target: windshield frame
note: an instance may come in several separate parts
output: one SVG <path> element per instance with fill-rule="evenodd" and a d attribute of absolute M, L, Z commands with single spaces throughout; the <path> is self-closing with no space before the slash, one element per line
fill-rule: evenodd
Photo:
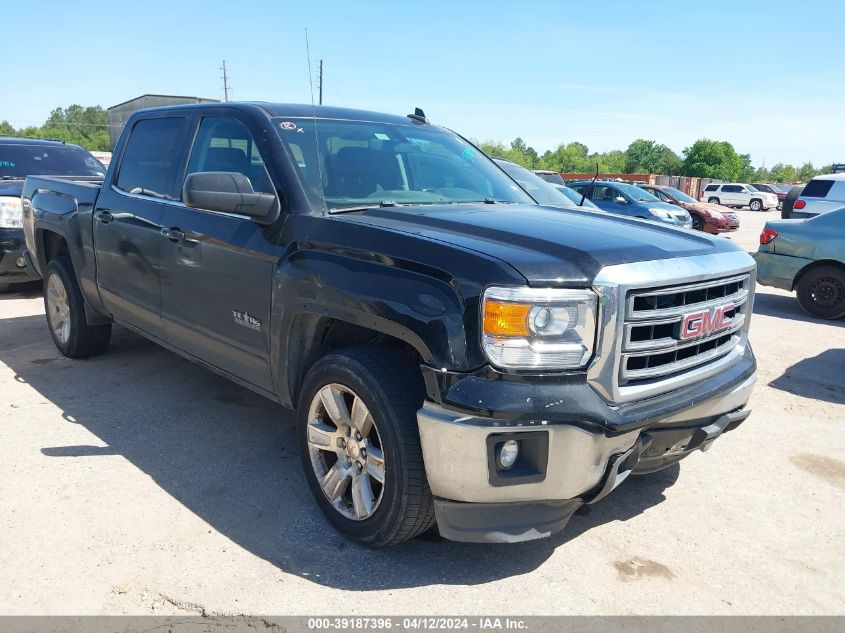
<path fill-rule="evenodd" d="M 338 213 L 382 207 L 413 207 L 439 205 L 510 203 L 537 204 L 535 200 L 482 151 L 465 138 L 446 128 L 412 121 L 405 122 L 277 115 L 270 118 L 275 135 L 284 151 L 310 205 L 323 213 Z M 381 165 L 376 162 L 372 171 L 380 179 L 391 179 L 402 188 L 380 189 L 362 196 L 349 196 L 344 184 L 335 185 L 339 195 L 327 195 L 332 184 L 325 161 L 329 156 L 335 162 L 340 151 L 346 147 L 357 147 L 359 156 L 366 157 L 368 151 L 374 159 L 381 159 Z M 480 190 L 457 186 L 414 189 L 412 185 L 424 184 L 425 178 L 432 175 L 448 178 L 451 173 L 462 184 L 478 185 L 492 191 L 494 195 L 486 195 Z M 426 170 L 406 160 L 410 155 L 436 165 Z M 389 161 L 382 160 L 392 155 L 397 161 L 399 170 Z M 360 165 L 347 160 L 344 168 Z M 435 143 L 429 148 L 437 151 L 426 152 L 426 143 Z M 468 192 L 473 195 L 455 195 L 457 191 Z M 442 189 L 449 189 L 453 194 L 444 193 Z M 451 169 L 450 161 L 456 169 Z"/>

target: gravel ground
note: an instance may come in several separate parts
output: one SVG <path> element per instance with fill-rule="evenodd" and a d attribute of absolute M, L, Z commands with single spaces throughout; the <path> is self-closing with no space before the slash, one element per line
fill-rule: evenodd
<path fill-rule="evenodd" d="M 0 298 L 0 614 L 488 614 L 845 614 L 845 377 L 845 321 L 823 322 L 806 316 L 790 294 L 758 286 L 751 337 L 760 365 L 750 420 L 703 453 L 695 454 L 678 466 L 647 477 L 632 478 L 601 503 L 575 516 L 565 532 L 547 540 L 508 546 L 470 545 L 421 539 L 391 550 L 371 551 L 349 543 L 327 526 L 307 491 L 294 445 L 292 416 L 275 405 L 117 327 L 109 354 L 86 361 L 71 361 L 58 355 L 46 330 L 39 287 Z M 776 215 L 741 211 L 742 228 L 732 239 L 754 251 L 763 220 Z"/>

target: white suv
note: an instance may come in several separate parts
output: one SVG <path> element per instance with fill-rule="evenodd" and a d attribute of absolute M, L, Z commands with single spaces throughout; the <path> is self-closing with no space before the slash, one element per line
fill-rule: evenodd
<path fill-rule="evenodd" d="M 819 214 L 845 207 L 845 173 L 837 173 L 833 174 L 816 176 L 803 189 L 794 204 L 790 218 L 806 218 L 813 217 Z"/>
<path fill-rule="evenodd" d="M 749 184 L 741 183 L 711 183 L 701 192 L 700 201 L 732 207 L 739 207 L 748 206 L 754 211 L 767 210 L 776 208 L 779 200 L 775 194 L 761 191 Z"/>

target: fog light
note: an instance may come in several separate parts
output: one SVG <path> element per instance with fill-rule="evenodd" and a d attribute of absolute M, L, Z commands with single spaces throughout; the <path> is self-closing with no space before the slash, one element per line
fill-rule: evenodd
<path fill-rule="evenodd" d="M 514 440 L 509 440 L 500 445 L 499 449 L 498 458 L 499 464 L 502 469 L 507 470 L 513 467 L 517 460 L 519 453 L 519 443 Z"/>
<path fill-rule="evenodd" d="M 26 266 L 26 261 L 24 257 L 19 257 L 16 261 L 16 266 L 19 268 L 25 268 Z"/>

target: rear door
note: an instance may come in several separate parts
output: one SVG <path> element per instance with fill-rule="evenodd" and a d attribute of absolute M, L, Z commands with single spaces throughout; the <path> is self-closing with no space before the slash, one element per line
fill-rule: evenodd
<path fill-rule="evenodd" d="M 268 390 L 272 389 L 269 361 L 269 333 L 273 275 L 280 252 L 269 229 L 244 216 L 188 207 L 180 204 L 168 210 L 165 226 L 170 236 L 161 239 L 162 294 L 162 310 L 167 341 L 176 347 L 247 382 Z M 239 172 L 249 177 L 254 190 L 279 195 L 272 183 L 263 160 L 267 153 L 267 141 L 248 119 L 224 111 L 210 110 L 200 119 L 185 173 L 213 171 Z"/>
<path fill-rule="evenodd" d="M 740 193 L 742 188 L 737 185 L 723 185 L 719 196 L 721 204 L 734 205 L 743 205 L 747 204 L 742 194 Z"/>
<path fill-rule="evenodd" d="M 130 325 L 158 338 L 164 338 L 162 326 L 159 257 L 161 223 L 165 211 L 175 203 L 175 178 L 183 169 L 190 115 L 172 115 L 140 119 L 132 127 L 110 186 L 104 186 L 97 200 L 93 229 L 97 268 L 97 284 L 103 303 L 118 322 Z"/>

